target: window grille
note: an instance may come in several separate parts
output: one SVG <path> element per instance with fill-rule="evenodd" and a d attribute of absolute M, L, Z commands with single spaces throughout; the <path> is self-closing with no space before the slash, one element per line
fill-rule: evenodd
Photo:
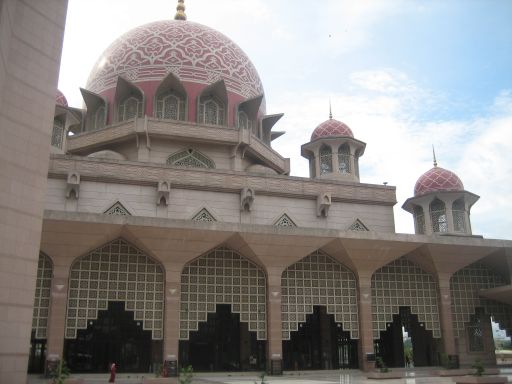
<path fill-rule="evenodd" d="M 338 152 L 338 169 L 340 173 L 345 174 L 351 173 L 350 160 L 350 149 L 348 145 L 344 144 L 339 147 Z"/>
<path fill-rule="evenodd" d="M 454 322 L 454 332 L 456 337 L 462 337 L 466 326 L 471 320 L 471 316 L 477 312 L 477 308 L 482 308 L 484 313 L 488 316 L 492 316 L 495 322 L 499 324 L 500 328 L 505 330 L 508 336 L 512 336 L 512 307 L 492 300 L 480 297 L 478 291 L 493 288 L 508 284 L 503 277 L 482 263 L 477 262 L 460 270 L 453 275 L 450 280 L 450 287 L 452 303 L 452 310 Z"/>
<path fill-rule="evenodd" d="M 120 103 L 119 108 L 119 121 L 124 121 L 132 119 L 136 117 L 142 117 L 143 108 L 142 107 L 142 100 L 134 96 L 132 96 Z"/>
<path fill-rule="evenodd" d="M 225 125 L 224 116 L 225 112 L 224 105 L 221 101 L 211 95 L 210 97 L 206 98 L 202 98 L 199 104 L 199 116 L 198 121 L 201 123 L 215 125 Z"/>
<path fill-rule="evenodd" d="M 274 224 L 274 226 L 287 227 L 295 227 L 297 226 L 289 216 L 285 214 L 283 214 Z"/>
<path fill-rule="evenodd" d="M 387 324 L 393 322 L 393 315 L 399 314 L 399 307 L 410 307 L 412 313 L 417 315 L 419 321 L 425 324 L 425 329 L 432 331 L 434 338 L 441 338 L 441 333 L 438 304 L 438 290 L 436 281 L 432 275 L 424 271 L 420 267 L 403 257 L 377 270 L 372 277 L 371 283 L 372 297 L 373 335 L 374 339 L 380 338 L 380 332 L 387 330 Z"/>
<path fill-rule="evenodd" d="M 152 340 L 163 340 L 164 310 L 164 275 L 162 267 L 142 252 L 122 239 L 117 239 L 94 250 L 76 261 L 72 266 L 70 272 L 66 321 L 65 338 L 70 339 L 76 338 L 78 329 L 87 329 L 89 321 L 97 319 L 99 310 L 108 310 L 108 301 L 124 301 L 126 310 L 132 312 L 136 321 L 142 321 L 143 329 L 152 331 Z"/>
<path fill-rule="evenodd" d="M 465 213 L 465 206 L 464 199 L 462 198 L 457 200 L 453 203 L 452 208 L 454 226 L 454 230 L 457 232 L 466 232 Z"/>
<path fill-rule="evenodd" d="M 40 253 L 38 263 L 35 295 L 34 304 L 32 324 L 32 329 L 35 333 L 35 339 L 47 339 L 47 329 L 51 295 L 51 288 L 53 268 L 50 258 L 42 253 Z"/>
<path fill-rule="evenodd" d="M 419 206 L 414 206 L 414 208 L 413 212 L 415 225 L 416 233 L 419 234 L 425 234 L 425 219 L 423 211 L 423 208 Z"/>
<path fill-rule="evenodd" d="M 52 134 L 51 143 L 52 146 L 62 149 L 63 140 L 64 136 L 64 124 L 60 119 L 56 118 L 54 121 Z"/>
<path fill-rule="evenodd" d="M 320 251 L 317 251 L 290 266 L 283 273 L 281 279 L 281 300 L 282 336 L 283 340 L 289 340 L 291 332 L 298 330 L 299 324 L 306 322 L 306 314 L 313 314 L 313 306 L 322 305 L 327 308 L 327 313 L 334 315 L 335 321 L 343 326 L 343 330 L 350 331 L 351 338 L 359 339 L 359 331 L 358 308 L 356 289 L 356 280 L 353 273 L 331 257 Z"/>
<path fill-rule="evenodd" d="M 326 146 L 322 146 L 320 150 L 320 175 L 333 172 L 332 171 L 332 152 L 330 147 Z"/>
<path fill-rule="evenodd" d="M 484 341 L 483 336 L 482 321 L 479 315 L 475 314 L 470 324 L 467 328 L 468 348 L 470 352 L 480 352 L 484 351 Z"/>
<path fill-rule="evenodd" d="M 432 224 L 432 229 L 434 233 L 443 233 L 448 231 L 447 220 L 445 208 L 445 204 L 440 200 L 436 198 L 435 200 L 431 202 L 430 207 L 430 213 Z"/>
<path fill-rule="evenodd" d="M 262 269 L 233 250 L 221 247 L 216 249 L 186 265 L 181 276 L 180 324 L 179 333 L 179 340 L 189 340 L 190 332 L 198 330 L 199 322 L 207 322 L 207 313 L 216 313 L 216 304 L 231 304 L 231 312 L 240 314 L 240 321 L 247 324 L 249 331 L 255 332 L 258 340 L 263 340 L 267 339 L 266 328 L 267 319 L 266 312 L 266 304 L 267 300 L 265 275 Z"/>
<path fill-rule="evenodd" d="M 215 169 L 215 163 L 210 159 L 206 156 L 199 152 L 192 149 L 187 149 L 189 150 L 181 151 L 171 155 L 167 160 L 167 164 L 170 165 L 182 167 L 200 168 L 204 168 Z"/>
<path fill-rule="evenodd" d="M 239 109 L 238 118 L 238 125 L 239 129 L 247 129 L 252 130 L 252 127 L 253 125 L 251 120 L 249 120 L 248 116 L 244 111 L 240 110 Z"/>
<path fill-rule="evenodd" d="M 105 124 L 105 107 L 101 106 L 96 111 L 94 117 L 94 129 L 96 130 L 104 128 Z"/>
<path fill-rule="evenodd" d="M 159 96 L 157 100 L 157 117 L 162 119 L 179 120 L 185 120 L 185 99 L 173 92 L 170 92 Z"/>

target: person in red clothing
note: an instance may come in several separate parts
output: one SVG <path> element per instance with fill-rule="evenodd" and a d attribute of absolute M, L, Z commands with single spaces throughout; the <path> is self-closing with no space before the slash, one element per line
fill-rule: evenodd
<path fill-rule="evenodd" d="M 115 383 L 116 371 L 116 367 L 115 363 L 112 363 L 110 370 L 110 377 L 108 382 L 111 383 Z"/>

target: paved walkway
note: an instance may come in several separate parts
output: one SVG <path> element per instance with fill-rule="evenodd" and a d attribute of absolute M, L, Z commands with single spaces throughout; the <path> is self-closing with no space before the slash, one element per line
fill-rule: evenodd
<path fill-rule="evenodd" d="M 358 370 L 352 370 L 332 371 L 314 371 L 286 372 L 281 376 L 265 376 L 265 383 L 270 384 L 378 384 L 382 381 L 371 380 L 367 379 L 364 373 Z M 260 384 L 261 380 L 255 372 L 245 373 L 195 373 L 193 381 L 194 384 Z M 385 384 L 453 384 L 452 378 L 448 377 L 438 377 L 433 374 L 435 368 L 431 367 L 427 369 L 417 369 L 404 371 L 407 377 L 400 379 L 391 379 L 385 380 Z M 116 384 L 138 384 L 142 383 L 143 378 L 149 376 L 141 374 L 119 374 L 116 379 Z M 86 384 L 92 384 L 107 383 L 109 375 L 105 374 L 80 374 L 72 375 L 72 377 L 83 378 Z M 48 381 L 37 375 L 29 375 L 28 384 L 37 384 L 48 383 Z M 502 376 L 507 376 L 510 383 L 512 383 L 512 368 L 503 368 L 500 374 Z"/>

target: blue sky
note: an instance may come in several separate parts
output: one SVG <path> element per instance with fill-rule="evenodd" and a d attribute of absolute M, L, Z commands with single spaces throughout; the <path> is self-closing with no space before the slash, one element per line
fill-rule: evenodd
<path fill-rule="evenodd" d="M 387 182 L 397 187 L 395 214 L 397 232 L 413 233 L 412 217 L 400 208 L 406 198 L 411 197 L 416 178 L 432 167 L 431 145 L 435 145 L 439 166 L 452 170 L 462 179 L 466 189 L 482 197 L 472 209 L 473 233 L 492 238 L 512 238 L 512 24 L 512 1 L 504 0 L 423 1 L 401 0 L 350 1 L 336 0 L 307 1 L 299 0 L 185 0 L 189 20 L 205 24 L 226 34 L 246 52 L 257 68 L 264 85 L 269 113 L 285 112 L 285 116 L 274 129 L 288 132 L 272 144 L 283 156 L 291 158 L 292 175 L 308 177 L 307 161 L 300 157 L 300 145 L 307 142 L 313 129 L 328 117 L 328 105 L 331 98 L 334 117 L 349 125 L 357 138 L 368 144 L 361 161 L 361 181 L 369 183 Z M 103 51 L 117 36 L 138 25 L 173 16 L 176 2 L 171 0 L 87 0 L 70 0 L 59 86 L 72 106 L 82 106 L 78 88 L 85 85 L 89 71 Z"/>

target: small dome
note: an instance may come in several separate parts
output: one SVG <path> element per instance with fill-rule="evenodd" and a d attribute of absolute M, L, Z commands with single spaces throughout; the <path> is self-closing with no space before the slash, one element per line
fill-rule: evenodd
<path fill-rule="evenodd" d="M 349 127 L 344 123 L 334 119 L 330 118 L 316 127 L 311 136 L 311 141 L 319 138 L 326 137 L 337 136 L 354 137 L 353 133 Z"/>
<path fill-rule="evenodd" d="M 61 106 L 68 107 L 68 103 L 66 98 L 63 93 L 59 90 L 57 88 L 55 100 L 56 104 Z"/>
<path fill-rule="evenodd" d="M 463 183 L 457 175 L 450 171 L 439 167 L 434 167 L 420 176 L 415 185 L 414 190 L 414 196 L 421 196 L 432 192 L 447 191 L 463 191 L 464 189 Z"/>
<path fill-rule="evenodd" d="M 88 90 L 101 95 L 111 101 L 112 95 L 110 91 L 115 88 L 118 76 L 125 78 L 145 90 L 155 87 L 171 72 L 179 78 L 187 91 L 197 88 L 198 84 L 209 85 L 223 79 L 228 92 L 237 95 L 240 100 L 255 97 L 264 93 L 262 84 L 256 69 L 246 54 L 231 40 L 216 30 L 194 22 L 178 20 L 164 20 L 143 25 L 129 31 L 113 42 L 101 56 L 93 68 L 86 86 Z M 264 114 L 264 104 L 262 108 Z"/>

